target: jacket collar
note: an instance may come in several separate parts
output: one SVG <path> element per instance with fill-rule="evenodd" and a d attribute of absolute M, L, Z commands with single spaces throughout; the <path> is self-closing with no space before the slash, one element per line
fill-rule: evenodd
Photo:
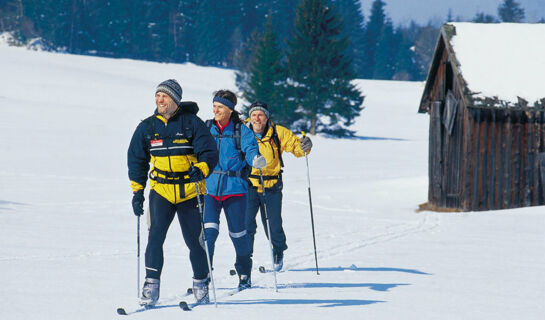
<path fill-rule="evenodd" d="M 169 121 L 174 120 L 179 116 L 180 112 L 180 107 L 178 107 L 174 113 L 170 118 L 168 121 L 161 115 L 158 113 L 158 109 L 156 108 L 154 112 L 154 115 L 163 122 L 166 123 Z"/>

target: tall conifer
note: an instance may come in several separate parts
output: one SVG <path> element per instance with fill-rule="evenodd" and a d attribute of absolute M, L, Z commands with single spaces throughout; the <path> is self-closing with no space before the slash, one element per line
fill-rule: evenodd
<path fill-rule="evenodd" d="M 381 0 L 373 0 L 372 6 L 368 22 L 367 22 L 365 34 L 365 52 L 366 68 L 363 73 L 365 78 L 373 78 L 375 65 L 375 53 L 378 43 L 381 38 L 385 23 L 386 16 L 384 10 L 385 3 Z"/>
<path fill-rule="evenodd" d="M 285 124 L 289 124 L 293 113 L 286 105 L 282 97 L 282 89 L 285 81 L 285 73 L 281 64 L 282 52 L 279 47 L 276 35 L 273 29 L 273 22 L 272 15 L 269 15 L 264 32 L 257 40 L 257 42 L 247 75 L 239 75 L 237 84 L 242 91 L 244 99 L 250 104 L 256 101 L 262 101 L 268 104 L 269 110 L 276 121 Z"/>
<path fill-rule="evenodd" d="M 355 73 L 352 68 L 351 61 L 344 53 L 348 45 L 348 39 L 340 37 L 342 30 L 342 22 L 332 9 L 327 7 L 324 0 L 303 0 L 297 10 L 293 37 L 288 43 L 288 52 L 287 56 L 289 77 L 288 82 L 289 101 L 296 107 L 295 112 L 300 119 L 293 124 L 294 129 L 309 130 L 311 134 L 323 132 L 339 136 L 354 135 L 348 128 L 362 109 L 363 96 L 351 82 L 355 77 Z"/>
<path fill-rule="evenodd" d="M 502 4 L 498 8 L 498 14 L 501 19 L 501 21 L 506 22 L 522 22 L 525 17 L 525 9 L 521 8 L 519 3 L 514 0 L 504 0 Z"/>
<path fill-rule="evenodd" d="M 360 0 L 329 0 L 330 3 L 336 7 L 338 13 L 341 17 L 343 21 L 343 36 L 351 40 L 346 53 L 353 61 L 353 67 L 358 77 L 363 77 L 366 68 L 365 51 L 365 30 L 364 15 L 362 11 Z"/>

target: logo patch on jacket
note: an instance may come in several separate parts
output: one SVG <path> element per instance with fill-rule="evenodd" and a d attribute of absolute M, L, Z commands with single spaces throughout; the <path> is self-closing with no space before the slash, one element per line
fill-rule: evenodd
<path fill-rule="evenodd" d="M 174 142 L 172 143 L 181 144 L 187 143 L 190 142 L 186 139 L 177 139 L 172 141 Z"/>
<path fill-rule="evenodd" d="M 164 145 L 163 144 L 163 140 L 161 139 L 157 140 L 150 140 L 150 143 L 152 147 L 156 147 Z"/>

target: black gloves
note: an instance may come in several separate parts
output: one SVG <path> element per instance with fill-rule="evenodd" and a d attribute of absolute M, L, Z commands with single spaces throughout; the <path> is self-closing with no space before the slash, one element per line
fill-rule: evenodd
<path fill-rule="evenodd" d="M 143 215 L 144 212 L 143 207 L 144 199 L 145 201 L 144 194 L 144 190 L 137 190 L 133 195 L 132 203 L 133 209 L 134 214 L 137 216 Z"/>
<path fill-rule="evenodd" d="M 197 167 L 192 165 L 188 172 L 190 182 L 197 182 L 201 181 L 205 179 L 203 174 L 201 170 Z"/>
<path fill-rule="evenodd" d="M 301 149 L 306 153 L 307 153 L 311 150 L 312 146 L 312 142 L 308 136 L 303 136 L 300 140 L 301 144 L 300 145 Z"/>

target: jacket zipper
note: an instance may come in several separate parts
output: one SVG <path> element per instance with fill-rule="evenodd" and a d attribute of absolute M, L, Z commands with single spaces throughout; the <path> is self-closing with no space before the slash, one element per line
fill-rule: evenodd
<path fill-rule="evenodd" d="M 173 184 L 174 203 L 178 202 L 177 201 L 176 184 Z M 170 150 L 168 154 L 168 159 L 170 172 L 173 172 L 172 165 L 171 166 L 171 161 Z M 168 132 L 166 128 L 167 128 L 168 123 L 168 119 L 166 124 L 165 122 L 165 130 Z"/>

